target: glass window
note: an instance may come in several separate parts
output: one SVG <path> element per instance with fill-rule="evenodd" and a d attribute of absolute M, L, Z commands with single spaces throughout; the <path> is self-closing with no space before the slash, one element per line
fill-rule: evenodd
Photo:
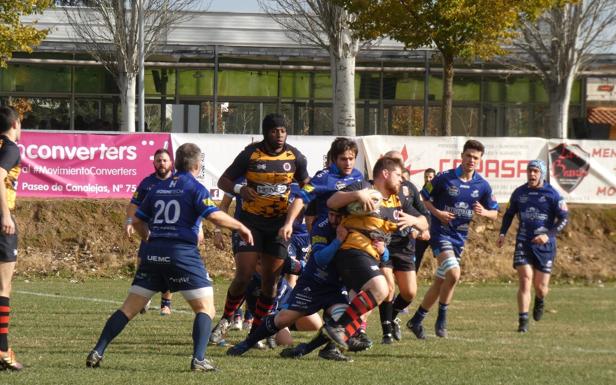
<path fill-rule="evenodd" d="M 314 73 L 314 99 L 332 99 L 332 82 L 331 77 L 329 73 Z"/>
<path fill-rule="evenodd" d="M 475 136 L 479 135 L 479 107 L 454 107 L 452 113 L 452 135 L 457 136 Z"/>
<path fill-rule="evenodd" d="M 503 92 L 504 82 L 500 80 L 495 79 L 492 79 L 484 81 L 484 92 L 485 100 L 489 102 L 503 102 Z"/>
<path fill-rule="evenodd" d="M 423 136 L 423 112 L 424 110 L 422 106 L 394 106 L 389 107 L 390 113 L 384 113 L 385 118 L 390 114 L 391 124 L 389 131 L 389 135 L 398 135 Z"/>
<path fill-rule="evenodd" d="M 171 97 L 175 96 L 175 70 L 166 68 L 145 69 L 144 83 L 145 93 L 147 95 L 160 95 L 164 94 Z"/>
<path fill-rule="evenodd" d="M 46 130 L 66 130 L 70 128 L 69 113 L 69 100 L 64 98 L 24 98 L 30 105 L 32 110 L 25 114 L 22 123 L 22 128 Z"/>
<path fill-rule="evenodd" d="M 511 106 L 506 109 L 506 116 L 505 121 L 507 131 L 505 135 L 513 137 L 522 137 L 529 136 L 529 126 L 531 122 L 529 114 L 529 109 L 522 107 L 511 107 Z"/>
<path fill-rule="evenodd" d="M 514 103 L 526 103 L 531 102 L 531 86 L 534 86 L 530 79 L 522 78 L 518 78 L 506 83 L 505 85 L 506 93 L 506 101 Z"/>
<path fill-rule="evenodd" d="M 110 131 L 116 129 L 117 125 L 113 121 L 113 101 L 110 99 L 75 99 L 75 117 L 74 126 L 75 130 Z"/>
<path fill-rule="evenodd" d="M 218 88 L 220 96 L 269 97 L 277 97 L 278 93 L 278 71 L 245 71 L 225 70 L 219 72 L 219 83 Z"/>
<path fill-rule="evenodd" d="M 423 100 L 424 96 L 424 83 L 423 78 L 408 77 L 408 74 L 403 74 L 396 82 L 393 86 L 395 87 L 395 99 L 400 100 Z M 384 85 L 384 95 L 388 93 L 388 87 L 391 86 L 386 83 Z"/>
<path fill-rule="evenodd" d="M 299 99 L 308 99 L 310 96 L 310 73 L 306 72 L 294 72 L 286 71 L 281 73 L 281 97 Z"/>
<path fill-rule="evenodd" d="M 0 70 L 0 90 L 10 92 L 71 92 L 70 81 L 70 67 L 66 66 L 48 65 L 38 66 L 19 64 L 11 64 L 6 69 Z"/>
<path fill-rule="evenodd" d="M 181 69 L 178 70 L 179 84 L 179 94 L 183 96 L 213 96 L 213 84 L 214 70 L 203 70 L 205 69 L 195 70 Z M 168 87 L 168 93 L 169 91 L 169 85 Z M 174 91 L 170 92 L 174 94 Z M 175 83 L 173 83 L 174 87 Z"/>
<path fill-rule="evenodd" d="M 455 77 L 454 75 L 453 90 L 453 101 L 480 101 L 480 87 L 479 78 L 471 78 Z M 441 76 L 431 76 L 429 84 L 429 96 L 430 100 L 435 100 L 439 101 L 442 100 L 443 88 L 443 80 Z"/>
<path fill-rule="evenodd" d="M 103 68 L 95 67 L 76 67 L 74 70 L 75 93 L 110 94 L 118 94 L 119 91 L 115 81 L 111 74 Z"/>

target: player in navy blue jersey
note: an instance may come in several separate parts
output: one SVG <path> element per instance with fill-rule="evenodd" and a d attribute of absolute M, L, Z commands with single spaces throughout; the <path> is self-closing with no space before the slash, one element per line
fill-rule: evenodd
<path fill-rule="evenodd" d="M 469 140 L 463 145 L 462 162 L 459 167 L 440 173 L 422 189 L 425 205 L 432 215 L 430 230 L 430 244 L 438 263 L 434 281 L 426 293 L 421 305 L 407 324 L 418 339 L 425 339 L 425 333 L 422 323 L 430 308 L 438 301 L 439 305 L 438 317 L 435 326 L 435 332 L 438 337 L 447 337 L 447 309 L 453 297 L 455 287 L 460 277 L 460 260 L 468 234 L 469 225 L 474 214 L 495 220 L 498 214 L 498 205 L 494 198 L 489 183 L 475 171 L 479 164 L 484 153 L 484 145 L 477 140 Z"/>
<path fill-rule="evenodd" d="M 358 149 L 357 144 L 353 141 L 347 138 L 336 138 L 332 143 L 327 155 L 328 162 L 328 166 L 322 170 L 316 173 L 314 177 L 297 193 L 293 202 L 289 208 L 284 226 L 280 230 L 279 235 L 285 239 L 290 239 L 293 232 L 293 223 L 302 211 L 305 206 L 316 200 L 316 222 L 318 223 L 327 218 L 327 199 L 336 192 L 341 190 L 349 185 L 363 180 L 364 176 L 360 171 L 354 168 Z"/>
<path fill-rule="evenodd" d="M 292 228 L 293 230 L 292 235 L 289 241 L 288 252 L 289 257 L 294 261 L 305 262 L 311 246 L 310 235 L 308 231 L 307 226 L 304 220 L 303 209 L 293 222 Z M 298 183 L 293 183 L 291 186 L 291 201 L 299 194 L 300 189 Z M 286 278 L 292 288 L 294 287 L 297 280 L 298 275 L 292 274 L 288 274 Z"/>
<path fill-rule="evenodd" d="M 328 218 L 314 225 L 311 235 L 312 245 L 312 250 L 305 268 L 283 309 L 275 315 L 271 315 L 265 318 L 259 328 L 246 339 L 228 350 L 227 355 L 242 355 L 254 346 L 259 340 L 275 334 L 283 328 L 289 327 L 305 316 L 314 314 L 321 310 L 332 311 L 338 303 L 347 306 L 348 302 L 346 290 L 342 284 L 333 264 L 329 263 L 347 236 L 348 232 L 344 227 L 340 226 L 341 216 L 337 211 L 329 211 Z M 292 356 L 298 358 L 306 354 L 329 341 L 325 336 L 320 335 L 308 344 L 301 344 L 294 349 L 286 350 L 283 356 L 287 356 L 290 351 Z M 335 345 L 331 344 L 320 352 L 320 356 L 327 359 L 342 360 L 348 360 L 335 347 Z"/>
<path fill-rule="evenodd" d="M 149 191 L 157 184 L 162 181 L 167 179 L 172 176 L 173 164 L 169 153 L 165 148 L 160 148 L 154 154 L 153 164 L 155 172 L 151 174 L 142 180 L 137 187 L 126 209 L 125 232 L 130 238 L 135 231 L 132 225 L 137 209 L 142 202 Z M 172 295 L 169 291 L 165 291 L 161 296 L 160 315 L 171 315 L 171 303 Z M 144 244 L 141 241 L 137 258 L 141 257 Z M 149 304 L 142 310 L 143 314 L 146 311 Z"/>
<path fill-rule="evenodd" d="M 518 271 L 519 283 L 517 295 L 519 318 L 518 332 L 528 332 L 529 320 L 528 314 L 531 298 L 531 282 L 535 289 L 535 299 L 533 311 L 533 319 L 538 322 L 542 317 L 544 310 L 544 300 L 547 295 L 550 277 L 556 252 L 556 235 L 566 226 L 568 219 L 568 211 L 566 203 L 560 195 L 550 184 L 545 181 L 547 170 L 545 163 L 541 160 L 531 160 L 527 167 L 527 183 L 519 187 L 513 192 L 504 215 L 497 244 L 499 248 L 503 246 L 506 234 L 515 216 L 519 218 L 519 225 L 516 237 L 513 261 L 513 267 Z"/>
<path fill-rule="evenodd" d="M 98 367 L 103 358 L 105 349 L 156 292 L 163 290 L 180 291 L 195 313 L 193 328 L 193 353 L 190 366 L 192 371 L 212 371 L 217 369 L 204 357 L 215 311 L 214 306 L 212 282 L 206 270 L 197 248 L 199 227 L 202 219 L 207 219 L 216 225 L 236 230 L 247 244 L 253 244 L 251 231 L 238 221 L 218 209 L 210 197 L 208 190 L 195 179 L 201 167 L 201 151 L 195 144 L 185 143 L 177 149 L 175 158 L 176 174 L 170 178 L 157 184 L 147 195 L 137 211 L 133 226 L 140 237 L 146 242 L 140 263 L 128 295 L 121 308 L 109 318 L 94 349 L 88 355 L 86 361 L 87 367 Z"/>

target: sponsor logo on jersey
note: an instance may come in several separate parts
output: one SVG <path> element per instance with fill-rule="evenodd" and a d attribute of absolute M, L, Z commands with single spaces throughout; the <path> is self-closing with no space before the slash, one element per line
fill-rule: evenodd
<path fill-rule="evenodd" d="M 267 168 L 267 166 L 265 162 L 257 162 L 255 165 L 256 170 L 266 170 Z"/>
<path fill-rule="evenodd" d="M 283 196 L 287 191 L 287 186 L 282 184 L 262 184 L 264 185 L 259 185 L 256 190 L 259 195 L 266 196 Z"/>
<path fill-rule="evenodd" d="M 563 211 L 568 211 L 568 207 L 564 199 L 560 199 L 558 203 L 559 208 Z"/>
<path fill-rule="evenodd" d="M 313 185 L 309 183 L 309 184 L 304 185 L 302 189 L 303 190 L 308 193 L 309 193 L 315 190 L 314 186 Z"/>
<path fill-rule="evenodd" d="M 519 202 L 522 203 L 522 204 L 527 202 L 528 200 L 528 196 L 526 195 L 521 195 L 519 198 Z"/>
<path fill-rule="evenodd" d="M 409 186 L 404 185 L 403 187 L 402 185 L 403 189 L 402 191 L 404 196 L 407 197 L 410 195 L 410 191 L 408 187 Z"/>
<path fill-rule="evenodd" d="M 346 184 L 344 181 L 337 181 L 335 185 L 336 190 L 341 190 L 348 186 Z"/>
<path fill-rule="evenodd" d="M 521 212 L 521 219 L 524 221 L 543 221 L 547 220 L 548 216 L 547 214 L 540 212 L 537 208 L 533 207 L 528 207 L 525 211 Z"/>
<path fill-rule="evenodd" d="M 148 260 L 146 261 L 157 263 L 170 263 L 171 261 L 170 257 L 166 256 L 147 255 L 146 259 Z"/>
<path fill-rule="evenodd" d="M 287 162 L 286 161 L 283 165 L 283 169 L 288 172 L 289 171 L 291 170 L 291 164 Z"/>
<path fill-rule="evenodd" d="M 590 166 L 589 162 L 590 154 L 582 149 L 579 145 L 562 143 L 549 151 L 550 156 L 552 173 L 560 187 L 568 193 L 572 192 L 583 180 L 589 174 Z"/>
<path fill-rule="evenodd" d="M 541 196 L 538 201 L 542 203 L 546 202 L 547 200 L 546 196 Z"/>
<path fill-rule="evenodd" d="M 479 190 L 473 190 L 472 194 L 471 192 L 471 197 L 474 198 L 478 198 L 479 196 Z"/>
<path fill-rule="evenodd" d="M 453 197 L 458 196 L 459 194 L 459 188 L 456 186 L 449 186 L 448 189 L 448 194 Z"/>

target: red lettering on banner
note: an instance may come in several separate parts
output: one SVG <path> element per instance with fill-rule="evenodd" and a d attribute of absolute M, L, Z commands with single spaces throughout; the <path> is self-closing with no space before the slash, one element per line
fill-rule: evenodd
<path fill-rule="evenodd" d="M 596 148 L 592 149 L 592 157 L 605 158 L 607 158 L 616 157 L 616 149 L 608 148 Z"/>
<path fill-rule="evenodd" d="M 602 186 L 597 188 L 597 192 L 596 195 L 599 196 L 612 196 L 616 195 L 616 187 L 612 187 Z"/>
<path fill-rule="evenodd" d="M 519 178 L 526 174 L 526 170 L 529 160 L 518 160 L 508 159 L 504 160 L 492 159 L 481 160 L 477 168 L 477 171 L 487 178 L 493 177 L 496 178 Z M 458 167 L 461 163 L 461 159 L 450 160 L 452 159 L 439 159 L 439 171 L 441 172 L 449 169 Z"/>

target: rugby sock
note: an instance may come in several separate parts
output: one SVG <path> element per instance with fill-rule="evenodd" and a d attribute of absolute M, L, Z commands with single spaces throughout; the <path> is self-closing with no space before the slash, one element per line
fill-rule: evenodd
<path fill-rule="evenodd" d="M 246 342 L 252 347 L 259 341 L 276 334 L 280 330 L 275 324 L 275 314 L 271 314 L 264 317 L 260 325 L 255 329 L 253 328 L 247 337 Z"/>
<path fill-rule="evenodd" d="M 108 320 L 105 325 L 100 336 L 98 341 L 94 349 L 102 356 L 106 348 L 111 341 L 122 331 L 129 321 L 128 317 L 120 310 L 117 310 Z"/>
<path fill-rule="evenodd" d="M 193 325 L 193 331 L 192 335 L 193 341 L 193 358 L 202 361 L 205 357 L 205 353 L 211 332 L 212 319 L 208 314 L 204 313 L 197 313 L 194 320 Z"/>
<path fill-rule="evenodd" d="M 519 313 L 519 319 L 520 321 L 524 320 L 528 320 L 529 318 L 529 313 L 527 312 L 521 312 L 523 313 Z"/>
<path fill-rule="evenodd" d="M 436 322 L 436 324 L 440 326 L 440 328 L 446 328 L 447 318 L 447 314 L 448 304 L 444 304 L 439 302 L 438 314 Z"/>
<path fill-rule="evenodd" d="M 266 316 L 270 314 L 274 307 L 275 298 L 270 297 L 266 296 L 262 293 L 257 300 L 256 305 L 254 317 L 252 326 L 250 334 L 251 332 L 252 334 L 261 323 L 262 319 Z"/>
<path fill-rule="evenodd" d="M 406 301 L 402 296 L 398 294 L 395 299 L 393 303 L 392 318 L 393 320 L 397 317 L 399 313 L 405 309 L 410 305 L 411 301 Z"/>
<path fill-rule="evenodd" d="M 371 292 L 360 291 L 353 299 L 343 315 L 340 318 L 336 324 L 341 325 L 345 328 L 345 333 L 348 338 L 356 333 L 361 326 L 362 321 L 361 316 L 362 314 L 366 313 L 378 305 Z"/>
<path fill-rule="evenodd" d="M 4 351 L 4 352 L 8 351 L 8 332 L 10 311 L 9 298 L 7 297 L 0 297 L 0 351 Z"/>
<path fill-rule="evenodd" d="M 237 296 L 232 296 L 228 290 L 227 294 L 222 318 L 226 318 L 227 320 L 231 320 L 234 313 L 241 305 L 244 300 L 244 294 Z"/>
<path fill-rule="evenodd" d="M 411 319 L 411 323 L 415 325 L 421 324 L 428 313 L 428 310 L 427 310 L 420 306 Z"/>
<path fill-rule="evenodd" d="M 249 309 L 245 309 L 244 314 L 244 320 L 252 320 L 253 318 L 253 316 Z"/>
<path fill-rule="evenodd" d="M 332 342 L 326 337 L 321 333 L 318 333 L 316 337 L 315 337 L 307 343 L 305 344 L 303 349 L 304 353 L 302 354 L 308 354 L 323 345 L 328 343 L 336 345 Z"/>
<path fill-rule="evenodd" d="M 379 306 L 379 310 L 382 329 L 383 335 L 391 335 L 393 331 L 393 327 L 392 323 L 393 319 L 392 315 L 393 313 L 393 303 L 389 301 L 383 301 Z"/>
<path fill-rule="evenodd" d="M 171 308 L 171 299 L 169 299 L 161 298 L 161 303 L 160 307 L 163 308 L 163 307 L 167 307 Z"/>
<path fill-rule="evenodd" d="M 535 296 L 535 306 L 540 306 L 544 304 L 544 298 L 541 298 L 537 296 Z"/>
<path fill-rule="evenodd" d="M 364 321 L 362 320 L 360 327 L 358 330 L 358 331 L 363 332 L 365 333 L 367 329 L 367 321 Z"/>

